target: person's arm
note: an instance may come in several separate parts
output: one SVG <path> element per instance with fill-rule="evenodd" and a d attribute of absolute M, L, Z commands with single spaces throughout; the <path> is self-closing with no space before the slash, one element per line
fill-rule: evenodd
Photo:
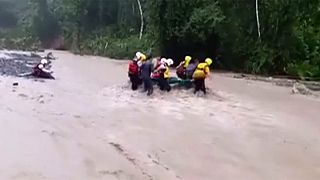
<path fill-rule="evenodd" d="M 165 69 L 165 65 L 161 64 L 155 71 L 156 72 L 158 72 L 164 69 Z"/>
<path fill-rule="evenodd" d="M 52 73 L 52 72 L 48 70 L 41 64 L 37 66 L 39 67 L 37 68 L 42 69 L 40 70 L 46 73 Z"/>
<path fill-rule="evenodd" d="M 210 77 L 210 69 L 208 65 L 207 67 L 206 65 L 205 70 L 206 77 Z"/>
<path fill-rule="evenodd" d="M 141 68 L 142 64 L 143 64 L 142 61 L 139 60 L 137 63 L 140 68 Z"/>
<path fill-rule="evenodd" d="M 185 62 L 186 61 L 182 61 L 176 68 L 177 69 L 181 67 Z"/>
<path fill-rule="evenodd" d="M 46 73 L 51 73 L 53 72 L 44 68 L 41 70 Z"/>

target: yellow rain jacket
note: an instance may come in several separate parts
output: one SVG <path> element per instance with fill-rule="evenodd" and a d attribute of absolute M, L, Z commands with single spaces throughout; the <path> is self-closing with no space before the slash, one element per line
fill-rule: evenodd
<path fill-rule="evenodd" d="M 169 67 L 166 66 L 166 69 L 164 73 L 164 78 L 166 79 L 170 77 L 170 71 Z"/>
<path fill-rule="evenodd" d="M 206 78 L 206 75 L 210 73 L 210 69 L 207 63 L 202 63 L 198 64 L 198 65 L 193 75 L 193 79 L 202 79 Z"/>
<path fill-rule="evenodd" d="M 141 53 L 141 58 L 139 58 L 143 61 L 146 61 L 147 57 L 146 55 L 142 54 Z"/>

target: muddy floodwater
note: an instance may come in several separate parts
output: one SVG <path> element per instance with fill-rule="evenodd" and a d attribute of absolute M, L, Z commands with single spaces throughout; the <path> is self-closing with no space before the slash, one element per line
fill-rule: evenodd
<path fill-rule="evenodd" d="M 29 79 L 0 76 L 0 180 L 7 180 L 320 180 L 320 99 L 299 95 L 292 95 L 289 88 L 275 86 L 269 83 L 234 79 L 222 74 L 213 74 L 206 84 L 211 90 L 206 98 L 193 95 L 191 90 L 174 90 L 168 94 L 156 91 L 152 97 L 148 97 L 144 94 L 130 91 L 127 81 L 127 62 L 91 56 L 77 56 L 67 52 L 55 51 L 54 55 L 58 58 L 51 64 L 57 80 L 36 81 Z M 19 86 L 11 86 L 15 82 L 19 82 Z"/>

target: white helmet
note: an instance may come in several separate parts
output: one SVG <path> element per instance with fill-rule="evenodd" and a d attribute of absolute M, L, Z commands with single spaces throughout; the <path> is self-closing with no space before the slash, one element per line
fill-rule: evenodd
<path fill-rule="evenodd" d="M 167 59 L 167 62 L 168 66 L 172 66 L 174 63 L 175 62 L 171 59 Z"/>
<path fill-rule="evenodd" d="M 137 59 L 140 59 L 142 55 L 142 53 L 141 52 L 137 52 L 136 55 Z"/>
<path fill-rule="evenodd" d="M 44 65 L 49 63 L 48 62 L 46 59 L 42 59 L 40 63 Z"/>
<path fill-rule="evenodd" d="M 38 68 L 43 69 L 44 67 L 43 63 L 42 65 L 41 63 L 38 67 Z"/>
<path fill-rule="evenodd" d="M 167 63 L 167 59 L 165 58 L 161 58 L 160 63 L 161 61 L 161 64 Z"/>

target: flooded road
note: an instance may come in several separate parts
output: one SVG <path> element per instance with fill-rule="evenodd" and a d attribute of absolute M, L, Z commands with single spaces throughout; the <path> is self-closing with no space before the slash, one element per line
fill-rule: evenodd
<path fill-rule="evenodd" d="M 290 94 L 290 88 L 278 87 L 267 83 L 233 79 L 221 74 L 214 74 L 207 84 L 211 91 L 207 98 L 195 96 L 189 90 L 174 90 L 168 94 L 157 91 L 151 98 L 144 94 L 130 91 L 127 81 L 127 62 L 110 60 L 105 58 L 88 56 L 76 56 L 70 53 L 57 51 L 53 54 L 59 58 L 53 64 L 56 80 L 43 82 L 11 77 L 0 77 L 0 151 L 1 155 L 0 168 L 0 179 L 25 180 L 168 180 L 211 180 L 215 179 L 234 180 L 318 180 L 320 176 L 320 101 L 310 97 Z M 13 87 L 12 83 L 18 81 L 20 86 Z"/>

